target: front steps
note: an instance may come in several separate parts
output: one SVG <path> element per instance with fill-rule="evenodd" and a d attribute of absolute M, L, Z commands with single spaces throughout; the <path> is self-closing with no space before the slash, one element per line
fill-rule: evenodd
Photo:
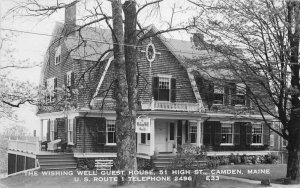
<path fill-rule="evenodd" d="M 58 154 L 41 155 L 37 155 L 36 158 L 37 158 L 41 169 L 44 170 L 60 170 L 71 169 L 75 169 L 77 168 L 77 164 L 76 159 L 75 159 L 73 154 L 71 153 L 56 153 Z"/>
<path fill-rule="evenodd" d="M 173 160 L 176 156 L 175 154 L 158 154 L 154 160 L 153 162 L 154 164 L 155 169 L 160 170 L 164 169 L 165 170 L 172 164 Z"/>

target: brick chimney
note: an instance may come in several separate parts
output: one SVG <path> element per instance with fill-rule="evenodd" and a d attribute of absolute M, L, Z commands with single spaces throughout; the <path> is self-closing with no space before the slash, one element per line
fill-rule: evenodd
<path fill-rule="evenodd" d="M 72 3 L 68 4 L 65 8 L 65 24 L 64 22 L 65 28 L 65 35 L 69 35 L 75 33 L 73 32 L 76 26 L 76 5 L 77 1 L 73 1 Z"/>
<path fill-rule="evenodd" d="M 192 37 L 191 36 L 191 40 L 197 49 L 198 48 L 200 50 L 205 50 L 205 47 L 206 43 L 204 39 L 204 35 L 201 33 L 194 33 Z"/>

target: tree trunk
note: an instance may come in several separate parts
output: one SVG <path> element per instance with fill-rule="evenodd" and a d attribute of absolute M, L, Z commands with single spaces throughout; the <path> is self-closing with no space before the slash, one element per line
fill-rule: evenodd
<path fill-rule="evenodd" d="M 299 132 L 300 124 L 300 115 L 298 111 L 299 110 L 293 110 L 291 113 L 291 115 L 289 123 L 289 136 L 287 149 L 288 151 L 288 158 L 287 169 L 287 173 L 286 177 L 290 177 L 293 180 L 297 180 L 295 179 L 299 178 L 299 163 L 298 152 L 300 145 L 299 146 L 300 140 Z"/>
<path fill-rule="evenodd" d="M 128 182 L 128 170 L 134 170 L 136 167 L 135 135 L 132 117 L 129 109 L 128 100 L 127 84 L 126 80 L 126 70 L 125 63 L 123 39 L 124 35 L 123 30 L 122 7 L 121 0 L 112 0 L 113 29 L 112 36 L 114 44 L 114 59 L 115 75 L 116 97 L 116 131 L 117 153 L 117 157 L 115 161 L 115 165 L 117 170 L 124 170 L 126 173 L 123 175 L 118 176 L 118 185 L 122 185 Z"/>

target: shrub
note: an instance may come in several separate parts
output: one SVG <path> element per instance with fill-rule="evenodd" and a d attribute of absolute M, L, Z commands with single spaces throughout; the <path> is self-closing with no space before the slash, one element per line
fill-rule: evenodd
<path fill-rule="evenodd" d="M 81 170 L 88 170 L 86 169 L 93 170 L 95 167 L 95 161 L 94 159 L 80 158 L 81 159 L 77 159 L 77 168 Z"/>
<path fill-rule="evenodd" d="M 149 159 L 137 158 L 137 166 L 138 170 L 150 170 L 154 169 L 154 166 L 153 159 Z"/>
<path fill-rule="evenodd" d="M 176 170 L 180 169 L 181 170 L 202 169 L 208 168 L 209 160 L 208 162 L 206 156 L 206 152 L 201 151 L 200 147 L 195 146 L 187 144 L 184 145 L 178 148 L 178 154 L 174 159 L 171 165 L 168 169 L 169 171 L 172 170 Z M 205 179 L 204 175 L 191 173 L 189 176 L 191 176 L 193 180 L 189 181 L 180 181 L 182 187 L 197 187 L 201 186 L 204 181 L 205 183 Z M 207 161 L 207 163 L 206 165 L 203 165 L 203 163 L 198 163 L 198 161 Z"/>

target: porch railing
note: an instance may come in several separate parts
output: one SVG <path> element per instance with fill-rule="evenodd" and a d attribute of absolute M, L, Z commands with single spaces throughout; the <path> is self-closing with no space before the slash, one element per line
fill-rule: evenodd
<path fill-rule="evenodd" d="M 202 109 L 199 103 L 195 103 L 177 102 L 173 103 L 168 101 L 157 101 L 153 100 L 149 102 L 141 102 L 141 106 L 142 110 L 164 110 L 177 111 L 196 112 L 200 112 Z"/>
<path fill-rule="evenodd" d="M 40 151 L 40 145 L 39 141 L 35 140 L 37 141 L 18 140 L 9 140 L 8 143 L 8 149 L 11 150 L 23 152 L 29 153 L 36 154 Z"/>

